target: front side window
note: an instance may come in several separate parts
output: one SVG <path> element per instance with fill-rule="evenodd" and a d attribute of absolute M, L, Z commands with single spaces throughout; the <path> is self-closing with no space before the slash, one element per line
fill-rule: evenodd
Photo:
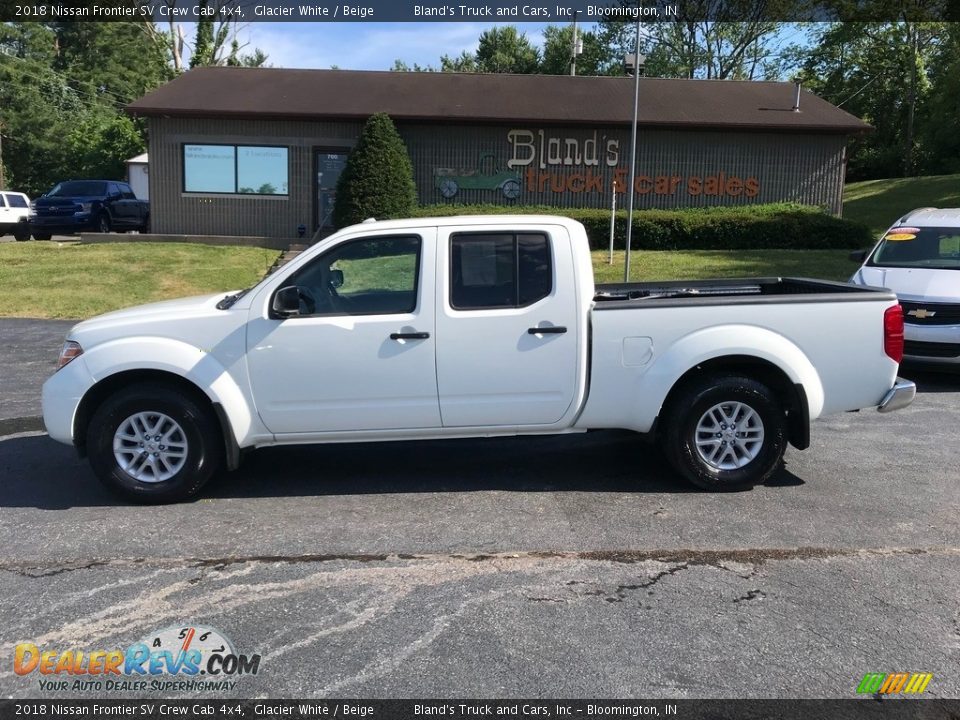
<path fill-rule="evenodd" d="M 868 264 L 872 266 L 887 267 L 908 267 L 942 269 L 960 269 L 960 228 L 934 228 L 896 227 L 887 232 Z"/>
<path fill-rule="evenodd" d="M 421 239 L 416 236 L 395 236 L 389 237 L 348 241 L 326 252 L 292 277 L 284 286 L 296 286 L 301 289 L 302 313 L 310 315 L 325 314 L 340 315 L 405 314 L 416 310 L 420 261 Z"/>
<path fill-rule="evenodd" d="M 549 295 L 552 289 L 552 264 L 549 241 L 544 233 L 464 233 L 451 236 L 451 308 L 463 310 L 526 307 Z"/>
<path fill-rule="evenodd" d="M 185 144 L 183 148 L 184 192 L 272 195 L 288 195 L 288 148 L 267 146 L 215 145 Z"/>

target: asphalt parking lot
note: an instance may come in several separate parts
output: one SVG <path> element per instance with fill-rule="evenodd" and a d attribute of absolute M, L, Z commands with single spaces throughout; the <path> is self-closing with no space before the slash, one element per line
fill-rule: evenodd
<path fill-rule="evenodd" d="M 272 449 L 252 453 L 242 470 L 216 478 L 195 503 L 165 507 L 136 507 L 114 500 L 72 452 L 24 423 L 38 411 L 38 369 L 23 370 L 19 360 L 51 364 L 65 326 L 1 320 L 0 404 L 8 421 L 0 438 L 0 688 L 5 697 L 84 697 L 84 691 L 40 691 L 36 675 L 16 676 L 8 660 L 19 641 L 52 648 L 107 649 L 126 646 L 170 626 L 216 628 L 246 654 L 261 653 L 260 671 L 210 695 L 217 697 L 852 697 L 865 672 L 932 672 L 927 697 L 960 698 L 960 446 L 960 377 L 917 373 L 921 391 L 911 408 L 885 416 L 869 411 L 826 418 L 815 423 L 808 451 L 789 450 L 785 469 L 764 487 L 732 495 L 696 493 L 675 479 L 658 453 L 624 432 L 575 436 Z M 113 697 L 151 696 L 134 689 Z M 196 697 L 196 692 L 172 692 L 167 697 Z"/>

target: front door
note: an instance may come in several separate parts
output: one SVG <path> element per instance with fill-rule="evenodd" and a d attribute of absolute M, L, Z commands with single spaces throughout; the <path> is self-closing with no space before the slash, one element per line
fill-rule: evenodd
<path fill-rule="evenodd" d="M 438 386 L 443 427 L 551 425 L 561 420 L 570 408 L 577 390 L 579 333 L 575 278 L 570 242 L 561 226 L 549 231 L 519 231 L 508 228 L 477 231 L 442 228 L 438 242 L 445 281 L 440 284 L 437 300 L 437 357 Z"/>
<path fill-rule="evenodd" d="M 269 317 L 274 292 L 254 303 L 247 333 L 248 362 L 256 408 L 267 428 L 275 434 L 430 428 L 440 427 L 436 380 L 434 310 L 435 229 L 429 229 L 343 241 L 322 253 L 284 281 L 282 287 L 297 286 L 301 296 L 301 315 L 285 318 Z"/>
<path fill-rule="evenodd" d="M 348 154 L 347 149 L 337 150 L 320 150 L 316 152 L 315 160 L 316 172 L 316 216 L 315 229 L 321 228 L 332 229 L 334 225 L 332 217 L 337 183 L 342 172 L 346 165 Z"/>

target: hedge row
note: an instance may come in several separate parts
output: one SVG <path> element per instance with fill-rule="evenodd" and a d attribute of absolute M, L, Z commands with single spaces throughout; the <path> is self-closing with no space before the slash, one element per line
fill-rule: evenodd
<path fill-rule="evenodd" d="M 664 250 L 803 249 L 835 249 L 868 247 L 875 242 L 868 227 L 864 224 L 831 216 L 817 208 L 794 204 L 769 204 L 765 205 L 682 209 L 678 210 L 642 210 L 634 212 L 632 242 L 632 249 Z M 565 216 L 580 221 L 586 228 L 592 250 L 609 248 L 610 211 L 601 209 L 578 209 L 543 206 L 512 206 L 439 204 L 419 207 L 415 214 L 421 217 L 476 214 L 544 214 Z M 625 248 L 626 211 L 618 211 L 615 227 L 615 248 Z"/>

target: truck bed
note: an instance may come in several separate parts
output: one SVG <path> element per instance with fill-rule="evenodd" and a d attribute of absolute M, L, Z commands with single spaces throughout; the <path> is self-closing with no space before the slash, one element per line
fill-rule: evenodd
<path fill-rule="evenodd" d="M 595 292 L 596 310 L 634 309 L 651 306 L 660 307 L 667 305 L 701 305 L 854 301 L 875 301 L 882 298 L 895 299 L 895 295 L 890 291 L 859 286 L 847 283 L 813 279 L 772 277 L 766 278 L 691 280 L 604 284 L 597 285 Z"/>

